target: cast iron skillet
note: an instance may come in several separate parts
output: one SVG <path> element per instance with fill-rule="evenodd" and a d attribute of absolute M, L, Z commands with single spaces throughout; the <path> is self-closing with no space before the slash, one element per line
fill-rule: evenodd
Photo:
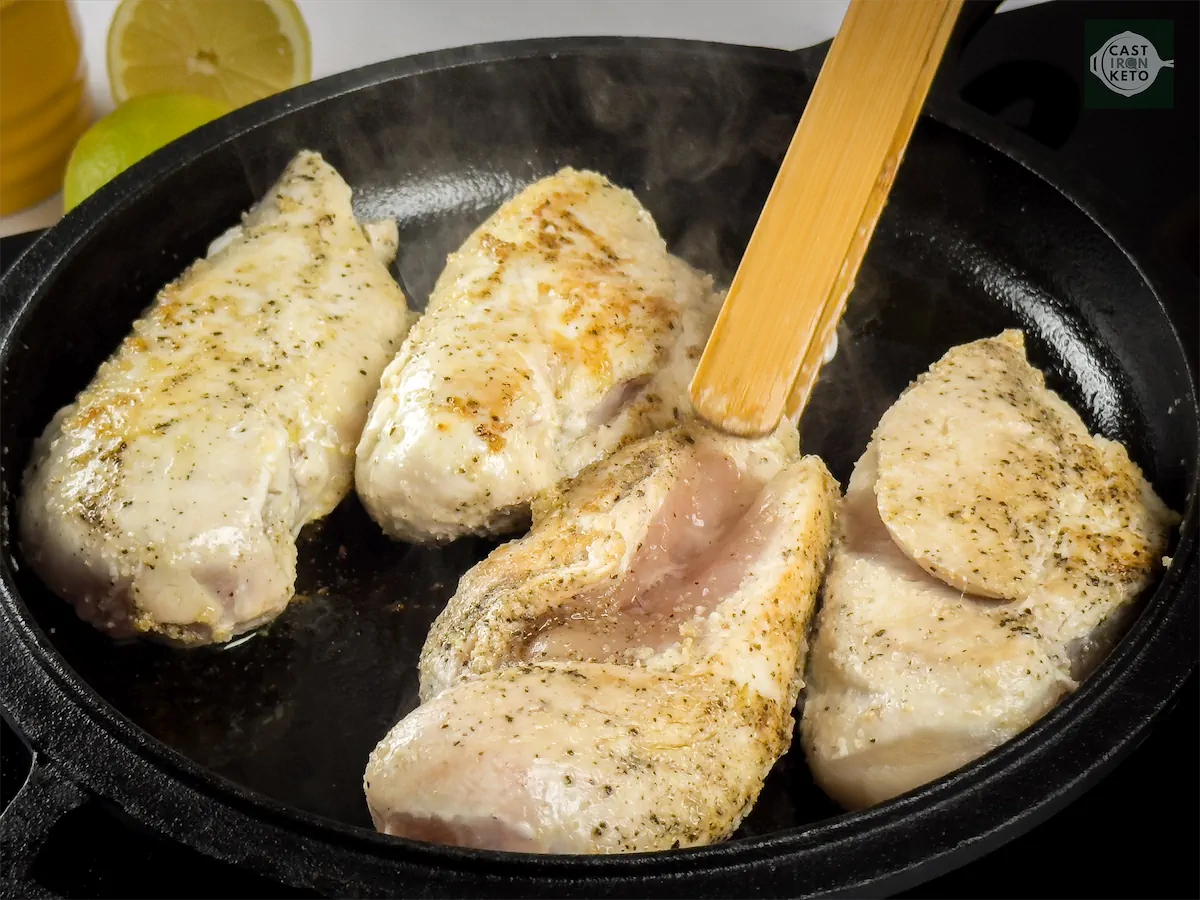
<path fill-rule="evenodd" d="M 798 748 L 774 770 L 758 804 L 735 840 L 705 849 L 613 858 L 536 857 L 471 851 L 395 840 L 371 832 L 360 786 L 370 747 L 416 702 L 414 664 L 429 623 L 466 569 L 492 545 L 466 540 L 436 551 L 386 541 L 352 499 L 302 537 L 299 601 L 267 631 L 231 647 L 183 652 L 141 644 L 117 646 L 85 626 L 24 567 L 9 527 L 31 440 L 84 384 L 156 291 L 256 200 L 299 148 L 319 149 L 353 185 L 361 214 L 396 216 L 403 234 L 398 269 L 415 300 L 422 302 L 445 256 L 493 208 L 523 185 L 566 164 L 597 169 L 639 193 L 676 251 L 725 280 L 736 266 L 825 49 L 802 54 L 663 40 L 580 39 L 524 42 L 429 54 L 333 77 L 239 111 L 173 145 L 122 176 L 39 240 L 4 278 L 2 458 L 5 526 L 0 574 L 0 703 L 36 751 L 32 777 L 3 817 L 7 889 L 35 890 L 24 878 L 38 841 L 59 814 L 95 796 L 118 805 L 136 822 L 223 859 L 289 883 L 339 895 L 769 895 L 892 893 L 967 861 L 1032 826 L 1074 797 L 1138 742 L 1195 663 L 1197 417 L 1193 345 L 1182 345 L 1162 304 L 1195 297 L 1195 284 L 1139 247 L 1135 231 L 1100 223 L 1094 196 L 1040 164 L 1031 150 L 935 100 L 916 131 L 841 331 L 841 351 L 826 371 L 801 426 L 807 450 L 820 453 L 843 483 L 880 415 L 908 382 L 949 347 L 1015 325 L 1026 329 L 1033 359 L 1094 429 L 1124 442 L 1170 505 L 1187 513 L 1170 566 L 1124 639 L 1079 691 L 1028 732 L 962 771 L 866 813 L 840 814 L 813 786 Z"/>

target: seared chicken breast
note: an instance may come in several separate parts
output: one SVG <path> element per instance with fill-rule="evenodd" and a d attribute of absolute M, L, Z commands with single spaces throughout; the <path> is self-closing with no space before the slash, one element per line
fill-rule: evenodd
<path fill-rule="evenodd" d="M 397 725 L 372 753 L 365 777 L 366 796 L 376 827 L 389 834 L 476 847 L 551 853 L 605 853 L 658 850 L 709 843 L 730 836 L 755 801 L 768 771 L 789 746 L 806 647 L 804 638 L 831 542 L 838 488 L 819 459 L 799 456 L 795 429 L 785 424 L 773 437 L 752 441 L 723 436 L 695 424 L 673 429 L 630 444 L 535 503 L 533 531 L 495 551 L 463 577 L 457 592 L 431 629 L 421 657 L 421 706 Z"/>
<path fill-rule="evenodd" d="M 449 260 L 433 291 L 428 308 L 386 371 L 357 451 L 356 486 L 365 508 L 391 536 L 409 541 L 446 540 L 463 535 L 505 532 L 528 520 L 530 501 L 538 494 L 629 440 L 674 424 L 688 407 L 686 386 L 722 300 L 709 279 L 670 255 L 650 216 L 633 195 L 593 173 L 565 169 L 526 188 L 481 225 Z"/>
<path fill-rule="evenodd" d="M 393 357 L 411 322 L 405 299 L 386 268 L 397 247 L 394 222 L 360 226 L 351 208 L 351 188 L 318 154 L 302 151 L 241 225 L 219 238 L 209 254 L 163 290 L 77 400 L 59 412 L 36 443 L 25 478 L 20 527 L 25 556 L 48 586 L 75 605 L 79 615 L 113 636 L 144 634 L 189 644 L 223 641 L 280 613 L 292 597 L 296 565 L 295 539 L 302 526 L 329 513 L 351 489 L 353 454 L 382 370 Z"/>
<path fill-rule="evenodd" d="M 907 390 L 882 419 L 849 484 L 813 646 L 802 724 L 805 751 L 817 782 L 848 809 L 873 805 L 949 773 L 1011 738 L 1045 714 L 1095 666 L 1159 567 L 1175 517 L 1162 503 L 1120 444 L 1089 434 L 1078 414 L 1045 386 L 1043 375 L 1026 362 L 1022 333 L 1010 332 L 954 348 Z"/>

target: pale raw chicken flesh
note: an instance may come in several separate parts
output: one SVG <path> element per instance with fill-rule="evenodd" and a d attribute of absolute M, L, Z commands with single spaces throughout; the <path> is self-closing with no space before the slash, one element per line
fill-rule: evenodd
<path fill-rule="evenodd" d="M 549 853 L 617 853 L 702 845 L 727 838 L 751 808 L 771 767 L 789 747 L 806 648 L 805 635 L 831 542 L 838 488 L 819 458 L 799 456 L 795 429 L 785 424 L 774 436 L 752 441 L 722 436 L 695 424 L 674 428 L 628 445 L 535 504 L 533 531 L 501 547 L 465 575 L 457 592 L 431 629 L 421 657 L 421 706 L 393 728 L 371 755 L 364 780 L 367 799 L 376 828 L 392 835 L 484 848 Z"/>
<path fill-rule="evenodd" d="M 467 534 L 502 533 L 527 522 L 532 498 L 628 441 L 674 425 L 688 409 L 687 384 L 721 304 L 710 279 L 669 254 L 650 216 L 633 195 L 596 174 L 565 169 L 528 187 L 484 222 L 448 260 L 424 314 L 386 371 L 357 452 L 356 489 L 368 513 L 393 537 L 413 541 L 448 540 Z"/>
<path fill-rule="evenodd" d="M 1165 508 L 1121 445 L 1089 434 L 1079 416 L 1045 386 L 1043 376 L 1026 361 L 1022 333 L 1010 332 L 954 348 L 908 389 L 883 417 L 849 484 L 812 649 L 802 725 L 805 752 L 817 782 L 848 809 L 873 805 L 947 774 L 1016 735 L 1054 707 L 1100 660 L 1158 569 L 1176 516 Z"/>
<path fill-rule="evenodd" d="M 397 247 L 395 223 L 359 224 L 351 208 L 351 188 L 318 154 L 301 152 L 262 202 L 174 282 L 166 287 L 78 398 L 56 415 L 34 448 L 20 507 L 24 555 L 51 589 L 73 603 L 81 616 L 114 637 L 142 634 L 189 644 L 224 641 L 279 614 L 293 596 L 297 535 L 303 525 L 329 513 L 351 489 L 353 454 L 382 370 L 394 355 L 411 322 L 405 299 L 386 268 Z"/>

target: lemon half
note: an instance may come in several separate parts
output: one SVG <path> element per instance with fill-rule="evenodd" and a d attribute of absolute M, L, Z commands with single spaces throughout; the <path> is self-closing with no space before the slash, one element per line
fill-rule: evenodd
<path fill-rule="evenodd" d="M 206 97 L 237 108 L 311 79 L 311 48 L 308 30 L 294 0 L 122 0 L 109 27 L 107 50 L 107 63 L 113 99 L 119 104 L 136 97 L 162 92 L 183 93 Z"/>

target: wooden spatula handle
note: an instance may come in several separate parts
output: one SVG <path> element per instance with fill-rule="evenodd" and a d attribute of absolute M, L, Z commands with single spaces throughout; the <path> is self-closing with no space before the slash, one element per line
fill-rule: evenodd
<path fill-rule="evenodd" d="M 799 415 L 815 381 L 823 350 L 841 315 L 963 0 L 853 0 L 832 45 L 692 381 L 690 394 L 698 415 L 732 433 L 752 436 L 771 432 L 784 413 Z"/>

